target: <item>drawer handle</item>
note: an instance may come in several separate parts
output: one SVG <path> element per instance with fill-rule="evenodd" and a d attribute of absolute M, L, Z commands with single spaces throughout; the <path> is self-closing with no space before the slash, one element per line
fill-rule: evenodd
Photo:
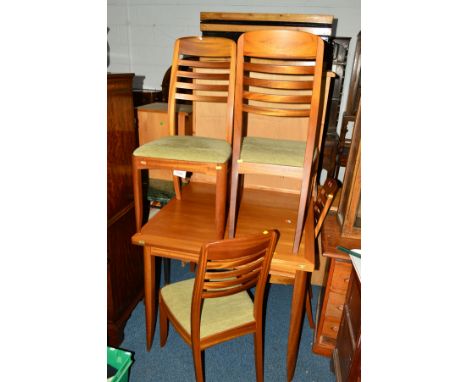
<path fill-rule="evenodd" d="M 344 307 L 344 305 L 339 305 L 338 308 L 338 310 L 343 311 Z"/>
<path fill-rule="evenodd" d="M 344 280 L 345 282 L 349 282 L 350 280 L 349 276 L 348 278 L 345 278 Z"/>
<path fill-rule="evenodd" d="M 338 330 L 339 328 L 335 326 L 333 326 L 332 329 L 333 331 L 338 332 Z"/>

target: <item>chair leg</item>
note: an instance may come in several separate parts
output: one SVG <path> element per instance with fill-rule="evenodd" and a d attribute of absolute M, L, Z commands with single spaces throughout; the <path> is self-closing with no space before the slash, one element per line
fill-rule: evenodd
<path fill-rule="evenodd" d="M 312 307 L 311 302 L 313 294 L 312 291 L 312 287 L 309 282 L 309 287 L 307 288 L 306 295 L 306 311 L 309 323 L 309 325 L 311 329 L 315 329 L 315 325 L 312 312 Z"/>
<path fill-rule="evenodd" d="M 163 258 L 164 277 L 164 285 L 166 285 L 170 284 L 170 273 L 171 259 L 167 258 Z"/>
<path fill-rule="evenodd" d="M 261 327 L 256 329 L 258 330 L 253 334 L 254 336 L 255 360 L 256 372 L 256 381 L 259 382 L 263 382 L 264 373 L 263 366 L 263 342 L 262 329 Z"/>
<path fill-rule="evenodd" d="M 181 200 L 181 179 L 179 176 L 173 175 L 173 183 L 175 194 L 177 200 Z"/>
<path fill-rule="evenodd" d="M 165 306 L 160 294 L 159 298 L 160 322 L 160 347 L 164 347 L 166 345 L 168 334 L 168 319 Z"/>
<path fill-rule="evenodd" d="M 203 382 L 204 380 L 203 371 L 202 352 L 199 346 L 192 346 L 192 352 L 194 365 L 196 380 L 198 382 Z"/>
<path fill-rule="evenodd" d="M 190 269 L 189 267 L 190 272 L 194 273 L 196 269 L 196 263 L 194 262 L 190 262 Z"/>
<path fill-rule="evenodd" d="M 142 223 L 143 208 L 142 189 L 142 181 L 141 170 L 137 166 L 138 158 L 133 157 L 132 162 L 132 168 L 133 188 L 135 207 L 136 231 L 139 232 L 141 231 Z"/>
<path fill-rule="evenodd" d="M 234 238 L 235 232 L 236 219 L 237 211 L 237 202 L 239 182 L 238 164 L 233 162 L 231 173 L 232 173 L 231 178 L 230 202 L 229 205 L 228 228 L 228 238 Z"/>
<path fill-rule="evenodd" d="M 226 214 L 226 204 L 227 182 L 227 163 L 225 163 L 219 167 L 222 167 L 216 171 L 216 191 L 215 222 L 217 235 L 218 239 L 223 239 L 225 234 Z"/>
<path fill-rule="evenodd" d="M 302 233 L 304 225 L 306 207 L 309 194 L 309 189 L 310 175 L 306 175 L 302 181 L 297 219 L 296 228 L 293 246 L 293 253 L 296 254 L 298 253 L 301 240 Z"/>

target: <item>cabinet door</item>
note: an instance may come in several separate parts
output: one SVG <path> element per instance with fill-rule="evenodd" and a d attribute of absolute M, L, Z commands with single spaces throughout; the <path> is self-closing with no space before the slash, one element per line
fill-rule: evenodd
<path fill-rule="evenodd" d="M 133 74 L 108 75 L 107 163 L 107 210 L 107 312 L 108 344 L 115 347 L 119 345 L 123 338 L 123 330 L 125 323 L 134 307 L 143 295 L 143 263 L 141 247 L 132 245 L 131 238 L 136 231 L 132 179 L 131 156 L 137 144 L 132 95 L 132 82 Z"/>
<path fill-rule="evenodd" d="M 132 91 L 132 81 L 133 75 L 108 75 L 107 110 L 107 218 L 111 218 L 129 205 L 133 200 L 131 160 L 133 151 L 137 146 L 137 133 L 134 118 Z"/>

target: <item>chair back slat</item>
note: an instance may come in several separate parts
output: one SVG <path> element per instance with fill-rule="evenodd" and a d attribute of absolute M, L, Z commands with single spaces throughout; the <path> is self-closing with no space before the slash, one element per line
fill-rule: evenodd
<path fill-rule="evenodd" d="M 270 107 L 260 107 L 251 105 L 247 105 L 243 104 L 243 111 L 256 114 L 266 115 L 278 117 L 306 117 L 311 113 L 307 110 L 296 109 L 298 110 L 290 109 L 281 109 Z"/>
<path fill-rule="evenodd" d="M 316 130 L 318 122 L 318 102 L 320 98 L 315 93 L 320 95 L 322 83 L 322 71 L 323 41 L 316 36 L 302 32 L 292 33 L 288 31 L 276 30 L 278 31 L 258 31 L 245 34 L 239 40 L 242 54 L 238 54 L 237 61 L 238 68 L 237 79 L 237 100 L 236 113 L 251 113 L 279 117 L 307 117 L 311 119 L 309 127 L 313 134 Z M 241 101 L 242 107 L 238 106 Z"/>
<path fill-rule="evenodd" d="M 227 101 L 227 97 L 217 96 L 194 95 L 190 94 L 181 94 L 177 93 L 175 96 L 175 99 L 188 101 L 209 102 L 224 103 Z"/>
<path fill-rule="evenodd" d="M 297 61 L 293 67 L 293 65 L 289 65 L 277 63 L 267 64 L 263 63 L 251 62 L 244 62 L 244 70 L 254 72 L 276 74 L 305 75 L 313 75 L 315 72 L 315 65 L 314 61 Z M 278 60 L 275 61 L 278 62 Z"/>
<path fill-rule="evenodd" d="M 276 95 L 268 94 L 253 92 L 243 92 L 244 99 L 258 101 L 278 103 L 287 103 L 310 104 L 311 100 L 311 96 L 287 95 Z"/>
<path fill-rule="evenodd" d="M 180 78 L 194 79 L 213 80 L 221 80 L 228 81 L 229 79 L 229 74 L 227 73 L 212 73 L 200 72 L 196 72 L 184 71 L 180 70 L 178 71 L 177 72 L 177 77 Z"/>
<path fill-rule="evenodd" d="M 258 264 L 254 262 L 250 262 L 240 269 L 234 268 L 228 265 L 227 269 L 231 268 L 234 270 L 228 270 L 221 272 L 213 271 L 215 272 L 206 271 L 205 275 L 206 279 L 212 280 L 214 281 L 222 279 L 232 278 L 236 278 L 247 272 L 253 272 L 258 268 Z M 221 268 L 215 267 L 216 271 Z M 261 260 L 258 261 L 261 263 Z"/>
<path fill-rule="evenodd" d="M 313 86 L 313 81 L 291 81 L 281 80 L 269 78 L 270 79 L 258 78 L 244 76 L 243 81 L 244 79 L 244 85 L 248 85 L 253 86 L 273 89 L 286 90 L 311 90 Z"/>
<path fill-rule="evenodd" d="M 193 83 L 181 82 L 177 82 L 177 84 L 176 85 L 178 89 L 186 89 L 199 90 L 214 91 L 227 92 L 228 90 L 228 86 L 226 85 L 209 84 Z"/>
<path fill-rule="evenodd" d="M 266 281 L 277 236 L 277 231 L 267 231 L 267 233 L 253 236 L 216 242 L 205 245 L 201 250 L 201 255 L 196 277 L 194 292 L 194 296 L 199 294 L 201 299 L 212 298 L 231 295 L 255 287 L 260 280 Z"/>
<path fill-rule="evenodd" d="M 198 68 L 212 68 L 225 69 L 229 69 L 230 65 L 229 61 L 205 61 L 189 60 L 179 59 L 179 65 L 182 66 L 190 66 Z"/>
<path fill-rule="evenodd" d="M 237 278 L 229 279 L 225 279 L 225 281 L 211 281 L 207 282 L 205 279 L 204 289 L 209 292 L 213 291 L 217 291 L 221 289 L 226 289 L 232 287 L 240 286 L 252 281 L 256 282 L 256 279 L 258 276 L 261 268 L 249 273 L 241 276 Z M 207 293 L 206 297 L 209 297 L 209 293 Z"/>

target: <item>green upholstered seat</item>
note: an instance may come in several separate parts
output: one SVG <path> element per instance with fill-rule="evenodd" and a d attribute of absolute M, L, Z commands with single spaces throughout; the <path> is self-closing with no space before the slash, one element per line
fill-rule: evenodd
<path fill-rule="evenodd" d="M 201 320 L 200 337 L 203 338 L 231 328 L 233 328 L 254 321 L 253 310 L 253 303 L 247 292 L 241 292 L 226 297 L 210 298 L 205 299 L 203 304 Z M 193 292 L 194 279 L 190 279 L 167 285 L 161 289 L 161 293 L 168 308 L 187 333 L 191 334 L 191 326 L 190 322 L 191 316 L 192 290 Z"/>
<path fill-rule="evenodd" d="M 240 155 L 240 159 L 245 162 L 260 163 L 264 163 L 297 167 L 302 167 L 303 165 L 306 142 L 302 141 L 282 140 L 257 137 L 244 137 L 242 144 Z"/>
<path fill-rule="evenodd" d="M 139 157 L 144 157 L 168 159 L 202 162 L 217 163 L 223 163 L 230 159 L 231 153 L 231 147 L 229 143 L 224 140 L 211 138 L 192 136 L 168 136 L 146 143 L 139 147 L 134 151 L 133 155 Z"/>

